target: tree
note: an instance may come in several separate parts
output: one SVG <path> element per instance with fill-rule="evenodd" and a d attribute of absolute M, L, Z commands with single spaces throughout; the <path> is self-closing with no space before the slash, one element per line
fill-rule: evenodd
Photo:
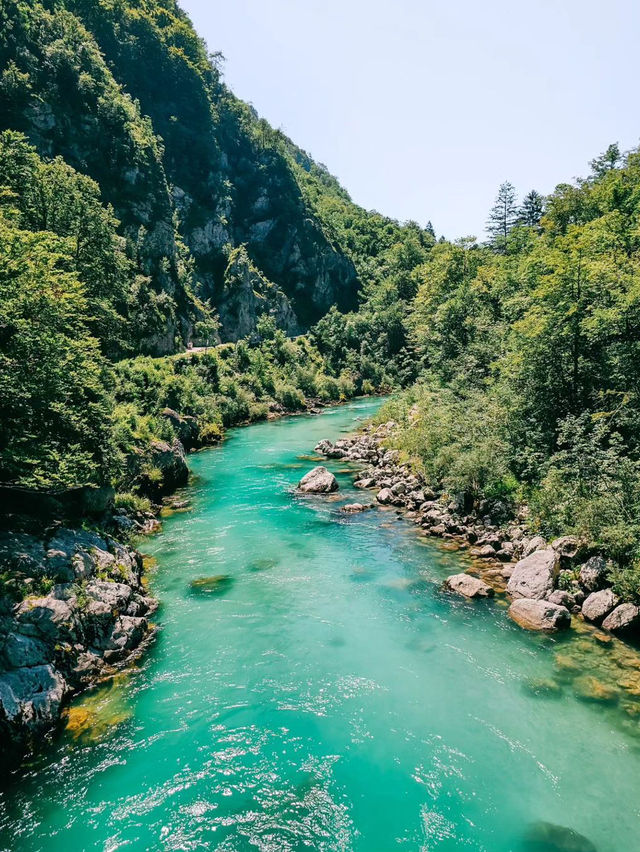
<path fill-rule="evenodd" d="M 611 143 L 603 153 L 590 162 L 592 173 L 595 178 L 600 178 L 612 169 L 618 166 L 622 158 L 618 143 Z"/>
<path fill-rule="evenodd" d="M 501 184 L 494 204 L 489 214 L 487 222 L 487 230 L 490 236 L 490 244 L 499 251 L 504 252 L 506 248 L 506 241 L 511 230 L 517 222 L 518 216 L 515 188 L 510 182 L 506 181 Z"/>
<path fill-rule="evenodd" d="M 532 190 L 524 197 L 523 202 L 518 211 L 518 216 L 517 223 L 525 226 L 536 227 L 538 226 L 545 210 L 545 205 L 544 198 L 536 190 Z"/>

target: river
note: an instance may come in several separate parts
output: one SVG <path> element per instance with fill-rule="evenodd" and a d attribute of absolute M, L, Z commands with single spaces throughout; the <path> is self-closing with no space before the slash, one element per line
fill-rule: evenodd
<path fill-rule="evenodd" d="M 32 760 L 0 795 L 0 847 L 15 850 L 302 850 L 483 850 L 501 852 L 524 849 L 529 825 L 541 820 L 571 828 L 587 836 L 599 852 L 625 852 L 640 848 L 640 741 L 637 723 L 616 705 L 579 700 L 570 686 L 571 664 L 558 665 L 580 638 L 560 639 L 527 634 L 511 623 L 500 600 L 469 603 L 440 592 L 443 577 L 461 569 L 463 557 L 419 537 L 412 525 L 387 509 L 348 516 L 339 507 L 357 497 L 341 462 L 328 462 L 341 483 L 340 497 L 298 497 L 290 489 L 315 462 L 305 457 L 323 436 L 334 440 L 376 409 L 378 400 L 359 400 L 316 417 L 295 417 L 233 430 L 222 447 L 192 456 L 191 510 L 165 519 L 163 532 L 143 545 L 158 561 L 150 580 L 161 602 L 158 639 L 136 670 L 77 703 L 71 715 L 76 724 Z M 192 581 L 214 576 L 222 578 L 200 588 Z"/>

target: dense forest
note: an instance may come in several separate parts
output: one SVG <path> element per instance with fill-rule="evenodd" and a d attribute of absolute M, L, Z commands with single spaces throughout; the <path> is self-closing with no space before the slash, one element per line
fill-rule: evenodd
<path fill-rule="evenodd" d="M 221 79 L 219 55 L 211 56 L 174 0 L 5 0 L 0 12 L 0 482 L 42 489 L 108 483 L 130 502 L 162 491 L 162 473 L 154 463 L 154 442 L 181 439 L 191 447 L 214 443 L 230 425 L 378 391 L 400 390 L 384 411 L 401 425 L 394 443 L 438 486 L 473 499 L 498 498 L 513 507 L 527 504 L 530 526 L 546 534 L 577 533 L 612 559 L 617 586 L 628 598 L 640 595 L 639 345 L 640 341 L 640 153 L 622 154 L 614 144 L 591 163 L 591 174 L 544 197 L 531 190 L 519 204 L 513 186 L 503 183 L 488 220 L 489 241 L 437 239 L 431 225 L 402 224 L 356 206 L 328 171 L 233 96 Z"/>

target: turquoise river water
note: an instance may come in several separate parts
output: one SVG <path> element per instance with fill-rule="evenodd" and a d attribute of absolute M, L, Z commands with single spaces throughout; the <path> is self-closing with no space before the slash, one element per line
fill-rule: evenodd
<path fill-rule="evenodd" d="M 291 488 L 315 462 L 306 457 L 323 436 L 334 440 L 376 409 L 380 401 L 360 400 L 315 417 L 296 417 L 234 430 L 222 447 L 192 456 L 191 511 L 168 517 L 162 533 L 142 545 L 158 560 L 150 584 L 161 601 L 158 639 L 136 670 L 78 703 L 71 715 L 80 725 L 63 733 L 0 792 L 0 848 L 19 850 L 273 850 L 486 850 L 492 852 L 526 849 L 527 828 L 539 819 L 571 828 L 586 836 L 599 852 L 640 850 L 640 740 L 635 726 L 624 724 L 620 708 L 581 701 L 558 680 L 553 691 L 535 690 L 531 685 L 556 675 L 555 656 L 569 642 L 524 633 L 509 621 L 499 601 L 471 604 L 442 593 L 442 578 L 464 566 L 463 557 L 418 537 L 414 526 L 386 509 L 346 517 L 338 507 L 361 496 L 341 462 L 328 462 L 342 484 L 339 497 L 296 497 Z M 195 579 L 223 575 L 211 592 L 190 586 Z"/>

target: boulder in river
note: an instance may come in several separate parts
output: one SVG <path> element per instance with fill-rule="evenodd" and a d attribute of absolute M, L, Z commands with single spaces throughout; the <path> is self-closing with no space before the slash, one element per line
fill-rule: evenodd
<path fill-rule="evenodd" d="M 298 485 L 298 490 L 304 493 L 329 493 L 337 491 L 339 487 L 335 476 L 326 468 L 322 466 L 318 466 L 303 476 Z"/>
<path fill-rule="evenodd" d="M 555 579 L 558 573 L 559 558 L 555 550 L 551 548 L 535 551 L 535 552 L 521 560 L 515 565 L 507 586 L 507 590 L 514 598 L 543 599 L 553 591 Z"/>
<path fill-rule="evenodd" d="M 623 603 L 616 607 L 605 619 L 602 624 L 602 627 L 614 633 L 624 633 L 640 629 L 640 608 L 634 604 L 630 603 Z"/>
<path fill-rule="evenodd" d="M 480 579 L 465 573 L 458 574 L 449 576 L 445 581 L 445 585 L 449 590 L 462 595 L 468 598 L 493 597 L 494 593 L 494 589 Z"/>
<path fill-rule="evenodd" d="M 526 852 L 597 852 L 596 848 L 590 840 L 572 829 L 544 821 L 531 824 L 525 834 L 523 847 Z"/>
<path fill-rule="evenodd" d="M 582 613 L 585 619 L 592 622 L 598 623 L 604 619 L 619 603 L 619 599 L 610 588 L 593 592 L 584 600 L 582 607 Z"/>
<path fill-rule="evenodd" d="M 509 616 L 521 627 L 531 630 L 540 630 L 546 632 L 554 632 L 570 627 L 571 621 L 571 615 L 565 607 L 547 601 L 535 599 L 521 599 L 513 600 L 508 612 Z"/>

